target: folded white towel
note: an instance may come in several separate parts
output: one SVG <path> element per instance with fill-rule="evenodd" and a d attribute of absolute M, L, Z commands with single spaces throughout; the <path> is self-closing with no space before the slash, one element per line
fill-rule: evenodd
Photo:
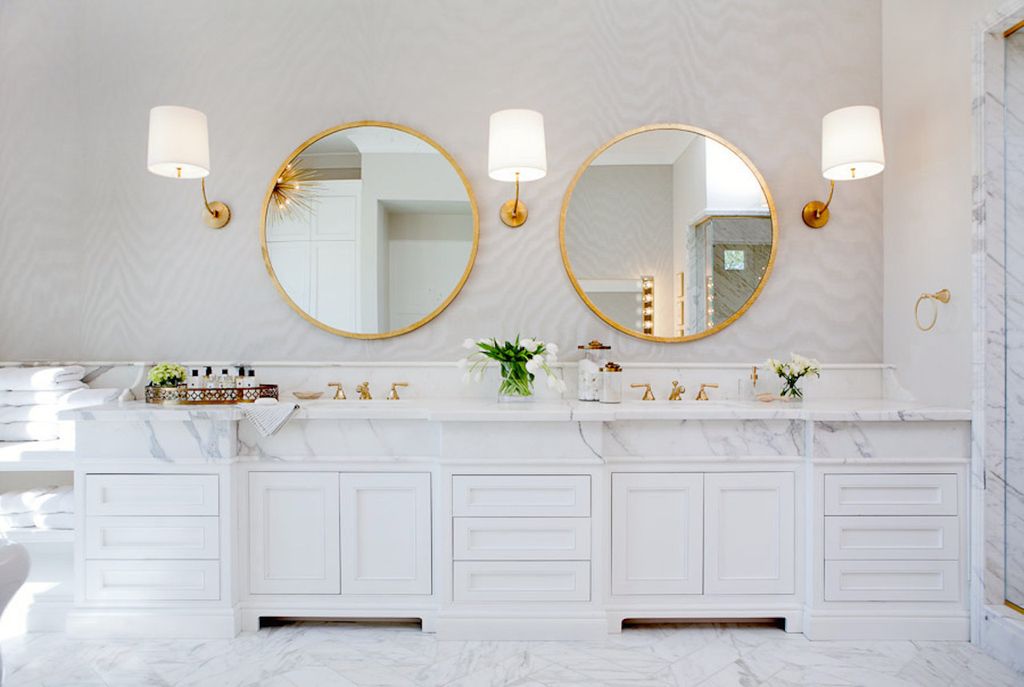
<path fill-rule="evenodd" d="M 40 405 L 0 406 L 0 423 L 25 422 L 56 422 L 60 412 L 68 410 L 98 405 L 115 401 L 120 393 L 121 389 L 84 389 L 71 392 L 66 395 L 66 403 L 61 403 L 49 405 Z"/>
<path fill-rule="evenodd" d="M 256 428 L 263 436 L 268 437 L 274 435 L 290 418 L 299 407 L 296 403 L 256 403 L 254 404 L 241 406 L 244 415 Z"/>
<path fill-rule="evenodd" d="M 74 513 L 74 499 L 73 488 L 69 485 L 64 486 L 54 487 L 49 488 L 35 501 L 33 510 L 38 513 L 45 514 L 70 513 Z"/>
<path fill-rule="evenodd" d="M 60 426 L 58 422 L 13 422 L 5 424 L 0 424 L 0 441 L 20 442 L 25 441 L 51 441 L 59 438 Z"/>
<path fill-rule="evenodd" d="M 48 390 L 81 388 L 81 380 L 85 373 L 85 368 L 78 365 L 59 367 L 0 367 L 0 389 L 11 390 Z"/>
<path fill-rule="evenodd" d="M 70 513 L 52 513 L 48 514 L 38 513 L 20 513 L 22 514 L 0 515 L 0 530 L 34 528 L 52 530 L 70 530 L 74 529 L 75 516 Z"/>
<path fill-rule="evenodd" d="M 57 487 L 42 487 L 19 491 L 11 491 L 0 494 L 0 515 L 7 515 L 19 513 L 28 513 L 36 510 L 36 504 L 40 497 Z"/>
<path fill-rule="evenodd" d="M 54 390 L 20 391 L 0 391 L 0 406 L 23 406 L 52 405 L 59 406 L 63 409 L 71 409 L 112 402 L 116 399 L 122 390 L 110 388 L 89 388 L 84 383 L 80 382 L 77 388 L 69 390 L 62 389 Z"/>

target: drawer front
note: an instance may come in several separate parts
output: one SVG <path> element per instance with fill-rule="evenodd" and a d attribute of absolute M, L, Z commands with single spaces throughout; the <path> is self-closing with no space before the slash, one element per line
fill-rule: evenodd
<path fill-rule="evenodd" d="M 473 517 L 502 517 L 585 517 L 590 515 L 590 477 L 586 475 L 455 475 L 453 479 L 453 515 Z"/>
<path fill-rule="evenodd" d="M 219 565 L 217 561 L 191 561 L 88 560 L 85 565 L 86 599 L 93 600 L 159 601 L 168 600 L 216 600 L 220 598 Z"/>
<path fill-rule="evenodd" d="M 219 518 L 210 516 L 202 517 L 155 517 L 91 516 L 86 518 L 85 554 L 88 559 L 215 559 L 219 557 Z"/>
<path fill-rule="evenodd" d="M 455 560 L 574 560 L 589 559 L 591 547 L 590 518 L 453 518 L 454 541 L 453 556 Z"/>
<path fill-rule="evenodd" d="M 957 515 L 957 476 L 953 474 L 828 474 L 824 476 L 825 492 L 825 515 Z"/>
<path fill-rule="evenodd" d="M 957 560 L 960 554 L 959 529 L 959 519 L 953 516 L 923 517 L 851 516 L 851 517 L 825 517 L 825 558 L 839 560 Z"/>
<path fill-rule="evenodd" d="M 590 601 L 590 563 L 586 561 L 455 561 L 454 566 L 454 601 L 459 602 L 525 602 Z"/>
<path fill-rule="evenodd" d="M 958 561 L 877 561 L 851 560 L 851 561 L 825 561 L 825 601 L 891 601 L 895 602 L 940 601 L 956 601 L 960 598 Z"/>
<path fill-rule="evenodd" d="M 219 514 L 218 489 L 218 475 L 148 474 L 114 475 L 89 474 L 86 480 L 86 514 L 94 515 L 214 516 Z"/>

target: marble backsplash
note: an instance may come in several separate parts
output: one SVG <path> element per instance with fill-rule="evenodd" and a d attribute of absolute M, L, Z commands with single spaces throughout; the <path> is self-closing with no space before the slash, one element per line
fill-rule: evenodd
<path fill-rule="evenodd" d="M 407 399 L 442 398 L 474 398 L 490 400 L 496 397 L 499 378 L 497 366 L 489 366 L 481 382 L 463 382 L 463 370 L 453 362 L 366 363 L 320 362 L 297 363 L 245 361 L 182 361 L 186 367 L 226 367 L 241 364 L 254 368 L 261 382 L 279 385 L 282 399 L 292 399 L 293 391 L 323 391 L 325 399 L 332 396 L 331 382 L 341 382 L 349 399 L 357 398 L 356 385 L 368 381 L 374 399 L 384 399 L 392 383 L 405 381 L 410 386 L 400 389 L 401 397 Z M 731 400 L 752 400 L 751 372 L 755 364 L 632 363 L 623 361 L 623 400 L 640 399 L 643 389 L 631 389 L 630 384 L 651 384 L 657 400 L 666 399 L 675 379 L 686 388 L 685 398 L 692 400 L 701 384 L 719 384 L 718 388 L 708 390 L 712 399 Z M 879 364 L 833 364 L 824 366 L 820 379 L 809 378 L 800 383 L 808 400 L 902 398 L 893 367 Z M 92 387 L 129 387 L 141 400 L 146 373 L 151 363 L 84 363 L 89 371 L 86 378 Z M 562 398 L 575 399 L 577 368 L 575 361 L 556 364 L 555 370 L 566 382 L 567 390 Z M 782 386 L 775 375 L 759 363 L 756 393 L 777 393 Z M 535 383 L 536 397 L 555 400 L 561 396 L 540 378 Z M 14 365 L 18 362 L 4 362 L 0 365 Z"/>

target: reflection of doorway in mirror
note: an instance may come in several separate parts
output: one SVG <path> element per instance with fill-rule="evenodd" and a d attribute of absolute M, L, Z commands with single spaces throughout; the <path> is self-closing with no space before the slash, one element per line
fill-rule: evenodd
<path fill-rule="evenodd" d="M 578 283 L 590 299 L 600 311 L 615 322 L 625 323 L 640 331 L 644 325 L 642 309 L 643 305 L 643 287 L 642 280 L 638 278 L 581 278 Z"/>

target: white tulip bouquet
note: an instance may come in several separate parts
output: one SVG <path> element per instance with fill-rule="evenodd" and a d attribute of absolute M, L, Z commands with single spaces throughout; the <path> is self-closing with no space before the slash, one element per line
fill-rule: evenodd
<path fill-rule="evenodd" d="M 783 397 L 798 400 L 803 398 L 803 393 L 797 385 L 800 379 L 811 374 L 820 378 L 821 366 L 818 361 L 791 352 L 791 360 L 787 362 L 771 359 L 766 360 L 766 366 L 773 370 L 783 381 L 783 389 L 779 394 Z"/>
<path fill-rule="evenodd" d="M 555 374 L 551 366 L 556 360 L 558 349 L 556 344 L 530 338 L 521 338 L 517 335 L 514 341 L 499 341 L 495 339 L 465 339 L 462 346 L 472 352 L 458 362 L 459 367 L 465 370 L 463 381 L 480 381 L 489 359 L 499 363 L 502 379 L 498 394 L 508 397 L 530 397 L 533 393 L 533 385 L 536 375 L 543 372 L 547 379 L 548 386 L 562 393 L 566 388 L 563 380 Z"/>

